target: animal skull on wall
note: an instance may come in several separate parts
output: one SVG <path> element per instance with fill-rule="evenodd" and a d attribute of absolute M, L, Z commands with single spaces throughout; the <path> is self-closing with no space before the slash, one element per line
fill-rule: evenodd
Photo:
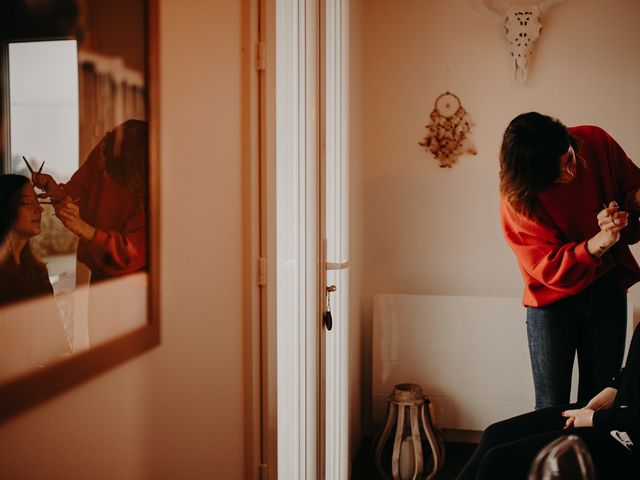
<path fill-rule="evenodd" d="M 544 0 L 538 3 L 525 5 L 521 4 L 510 4 L 502 0 L 483 0 L 484 4 L 492 11 L 504 19 L 505 31 L 508 41 L 514 67 L 514 79 L 521 84 L 526 82 L 529 58 L 533 53 L 533 45 L 539 37 L 542 26 L 540 17 L 555 6 L 564 2 L 566 0 Z"/>

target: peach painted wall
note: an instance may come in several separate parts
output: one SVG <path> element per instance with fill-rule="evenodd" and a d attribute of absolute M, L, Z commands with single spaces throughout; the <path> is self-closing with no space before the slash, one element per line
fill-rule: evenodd
<path fill-rule="evenodd" d="M 349 176 L 350 180 L 349 207 L 350 244 L 349 248 L 351 265 L 350 277 L 349 326 L 349 436 L 350 459 L 355 456 L 362 440 L 363 428 L 363 406 L 362 402 L 363 392 L 363 368 L 362 355 L 363 349 L 361 308 L 363 260 L 363 222 L 362 143 L 359 136 L 362 119 L 362 70 L 361 66 L 362 56 L 362 4 L 358 1 L 351 1 L 349 7 L 349 19 L 348 66 L 349 84 L 348 88 L 349 108 L 348 116 L 349 120 Z"/>
<path fill-rule="evenodd" d="M 637 27 L 640 3 L 634 0 L 570 0 L 552 10 L 543 20 L 544 28 L 536 47 L 527 83 L 522 87 L 513 81 L 501 21 L 487 10 L 480 0 L 408 0 L 396 3 L 383 0 L 360 0 L 362 29 L 359 53 L 361 64 L 360 102 L 352 104 L 362 120 L 352 133 L 361 146 L 362 177 L 352 177 L 353 189 L 362 188 L 363 220 L 360 248 L 363 252 L 362 293 L 364 396 L 365 422 L 368 418 L 370 383 L 371 302 L 374 293 L 393 293 L 480 296 L 521 296 L 522 283 L 515 259 L 501 236 L 498 213 L 498 150 L 504 128 L 516 114 L 534 109 L 557 117 L 568 125 L 597 124 L 607 129 L 636 161 L 640 164 L 640 91 L 637 86 L 640 75 L 640 31 Z M 436 96 L 449 89 L 458 95 L 475 123 L 470 136 L 478 151 L 478 156 L 462 156 L 452 169 L 443 169 L 419 147 Z M 640 287 L 635 286 L 630 295 L 639 317 Z"/>
<path fill-rule="evenodd" d="M 244 424 L 242 287 L 241 78 L 241 2 L 234 1 L 161 0 L 161 59 L 161 177 L 162 343 L 159 347 L 0 425 L 0 477 L 14 480 L 39 478 L 64 479 L 240 479 L 244 477 Z"/>

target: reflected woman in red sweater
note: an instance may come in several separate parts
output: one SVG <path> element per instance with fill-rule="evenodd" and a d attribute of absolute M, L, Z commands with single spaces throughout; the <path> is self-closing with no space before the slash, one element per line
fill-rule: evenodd
<path fill-rule="evenodd" d="M 577 351 L 580 372 L 578 400 L 586 402 L 604 388 L 620 368 L 623 358 L 626 327 L 626 290 L 640 279 L 640 270 L 628 246 L 640 240 L 638 209 L 640 202 L 640 171 L 611 136 L 600 128 L 592 126 L 566 127 L 559 121 L 532 111 L 512 119 L 504 134 L 500 158 L 501 221 L 506 241 L 516 256 L 524 282 L 523 304 L 527 307 L 527 330 L 534 381 L 537 409 L 568 403 L 574 357 Z"/>
<path fill-rule="evenodd" d="M 128 120 L 107 133 L 93 149 L 86 160 L 66 184 L 58 184 L 50 175 L 33 173 L 33 183 L 51 197 L 56 209 L 56 215 L 68 229 L 79 237 L 78 260 L 88 266 L 91 271 L 91 282 L 135 272 L 144 269 L 146 264 L 146 215 L 145 210 L 146 194 L 147 129 L 145 121 Z"/>

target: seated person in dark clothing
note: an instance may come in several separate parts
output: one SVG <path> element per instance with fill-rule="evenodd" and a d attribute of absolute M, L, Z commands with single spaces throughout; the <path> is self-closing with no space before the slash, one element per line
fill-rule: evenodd
<path fill-rule="evenodd" d="M 7 256 L 1 261 L 0 272 L 0 304 L 40 295 L 53 294 L 53 290 L 49 280 L 46 265 L 34 256 L 28 240 L 40 233 L 42 208 L 39 203 L 32 185 L 27 177 L 9 174 L 0 176 L 0 189 L 2 197 L 3 208 L 6 212 L 7 218 L 3 219 L 9 226 L 6 241 Z"/>
<path fill-rule="evenodd" d="M 8 242 L 5 241 L 9 230 L 14 221 L 14 209 L 10 208 L 9 199 L 4 197 L 10 194 L 6 189 L 0 189 L 0 264 L 4 258 L 5 252 L 8 253 Z"/>
<path fill-rule="evenodd" d="M 70 352 L 69 343 L 58 313 L 46 265 L 35 256 L 31 249 L 30 239 L 40 233 L 42 208 L 39 203 L 33 187 L 28 178 L 20 175 L 2 174 L 0 178 L 0 198 L 2 217 L 2 223 L 8 225 L 8 230 L 2 243 L 5 254 L 0 258 L 0 379 L 24 372 L 32 368 L 48 364 L 64 353 Z"/>
<path fill-rule="evenodd" d="M 478 447 L 458 478 L 459 480 L 476 479 L 526 479 L 531 465 L 538 452 L 546 445 L 561 436 L 576 435 L 584 441 L 590 453 L 598 479 L 640 479 L 640 329 L 636 327 L 628 354 L 626 365 L 612 381 L 611 386 L 607 387 L 587 403 L 559 406 L 542 409 L 493 424 L 487 428 Z"/>

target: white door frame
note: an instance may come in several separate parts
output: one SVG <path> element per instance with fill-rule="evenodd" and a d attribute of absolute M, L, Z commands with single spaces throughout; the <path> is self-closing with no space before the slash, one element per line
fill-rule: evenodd
<path fill-rule="evenodd" d="M 318 61 L 318 0 L 276 0 L 274 13 L 275 37 L 275 75 L 271 91 L 275 91 L 274 120 L 275 156 L 272 161 L 275 166 L 275 231 L 275 318 L 276 339 L 277 391 L 276 423 L 277 433 L 277 470 L 269 467 L 269 477 L 281 480 L 318 479 L 318 350 L 320 333 L 318 287 L 319 265 L 318 218 L 318 167 L 319 163 L 318 124 L 319 86 Z M 269 328 L 275 328 L 272 320 Z"/>
<path fill-rule="evenodd" d="M 321 235 L 327 218 L 327 256 L 333 270 L 347 264 L 347 243 L 346 82 L 344 57 L 347 4 L 341 0 L 278 0 L 263 3 L 266 23 L 263 49 L 266 53 L 263 133 L 266 161 L 263 166 L 266 230 L 266 322 L 262 325 L 266 355 L 263 359 L 263 395 L 266 400 L 266 419 L 263 423 L 263 457 L 268 464 L 264 478 L 284 480 L 344 479 L 348 477 L 348 439 L 347 270 L 325 272 Z M 331 298 L 335 329 L 326 335 L 320 320 L 324 302 L 322 292 L 326 279 L 339 287 Z M 321 349 L 328 357 L 321 365 Z M 320 372 L 329 373 L 326 383 Z M 327 197 L 322 198 L 326 183 Z"/>
<path fill-rule="evenodd" d="M 329 294 L 333 325 L 332 331 L 323 331 L 323 376 L 320 381 L 323 386 L 324 468 L 324 479 L 347 480 L 349 476 L 349 375 L 348 356 L 349 334 L 348 301 L 349 272 L 348 183 L 348 97 L 348 64 L 347 60 L 348 40 L 348 1 L 338 0 L 322 0 L 321 45 L 322 139 L 323 191 L 324 225 L 326 245 L 325 283 L 336 286 L 335 292 Z"/>

